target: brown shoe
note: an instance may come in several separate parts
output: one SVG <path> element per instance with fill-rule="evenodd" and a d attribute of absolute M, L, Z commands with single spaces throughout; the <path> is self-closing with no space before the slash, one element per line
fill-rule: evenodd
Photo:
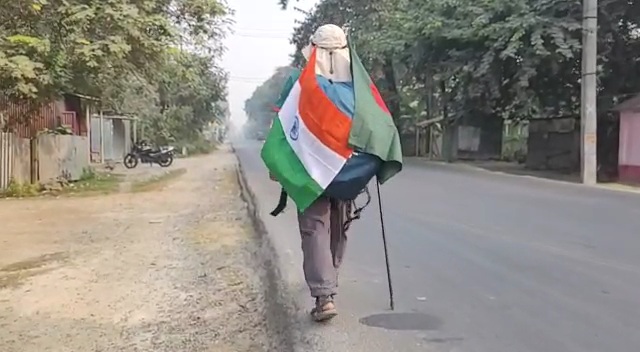
<path fill-rule="evenodd" d="M 314 321 L 319 322 L 323 322 L 328 321 L 338 315 L 335 305 L 330 297 L 316 298 L 316 307 L 311 310 L 311 314 Z"/>

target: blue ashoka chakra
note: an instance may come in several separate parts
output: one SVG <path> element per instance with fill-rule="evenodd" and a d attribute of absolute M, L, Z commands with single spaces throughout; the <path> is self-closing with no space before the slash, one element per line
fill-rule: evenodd
<path fill-rule="evenodd" d="M 295 141 L 299 138 L 299 126 L 300 124 L 298 115 L 296 115 L 292 126 L 289 134 L 290 138 Z"/>

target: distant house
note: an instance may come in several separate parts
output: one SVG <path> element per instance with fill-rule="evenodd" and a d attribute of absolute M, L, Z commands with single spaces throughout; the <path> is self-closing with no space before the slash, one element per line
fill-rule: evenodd
<path fill-rule="evenodd" d="M 619 131 L 618 168 L 618 177 L 620 181 L 627 182 L 640 183 L 640 94 L 615 106 L 613 110 L 619 113 L 620 120 Z"/>
<path fill-rule="evenodd" d="M 122 162 L 126 154 L 130 152 L 133 144 L 137 139 L 137 117 L 107 112 L 103 114 L 94 114 L 91 118 L 90 147 L 90 153 L 91 161 L 96 163 L 109 162 Z"/>
<path fill-rule="evenodd" d="M 51 101 L 36 106 L 32 104 L 11 101 L 5 97 L 0 97 L 0 114 L 4 120 L 3 131 L 15 133 L 19 138 L 34 138 L 40 132 L 47 130 L 52 130 L 62 126 L 67 128 L 71 131 L 73 135 L 82 136 L 87 136 L 89 132 L 88 116 L 90 116 L 91 110 L 91 103 L 97 101 L 97 98 L 76 94 L 69 93 Z"/>
<path fill-rule="evenodd" d="M 559 116 L 540 119 L 533 119 L 529 120 L 528 129 L 527 146 L 526 167 L 533 170 L 549 170 L 567 173 L 576 172 L 580 167 L 580 130 L 579 125 L 580 121 L 578 116 Z"/>
<path fill-rule="evenodd" d="M 90 146 L 89 142 L 90 126 L 89 120 L 94 104 L 98 99 L 77 94 L 65 94 L 58 98 L 41 104 L 14 101 L 0 96 L 0 167 L 2 171 L 0 177 L 0 188 L 6 187 L 11 180 L 18 182 L 34 182 L 47 183 L 63 178 L 71 181 L 79 179 L 85 169 L 89 164 Z M 45 133 L 48 131 L 55 131 L 55 133 Z"/>

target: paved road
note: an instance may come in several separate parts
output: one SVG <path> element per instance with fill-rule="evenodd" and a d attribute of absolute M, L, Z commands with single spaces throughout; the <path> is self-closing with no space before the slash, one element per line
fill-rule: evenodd
<path fill-rule="evenodd" d="M 384 312 L 386 301 L 386 282 L 376 204 L 372 205 L 351 232 L 347 261 L 341 278 L 340 317 L 336 326 L 316 334 L 344 350 L 523 352 L 638 352 L 640 346 L 640 195 L 464 169 L 456 166 L 439 166 L 408 162 L 403 173 L 382 188 L 384 207 L 396 293 L 397 312 L 420 313 L 411 316 L 391 315 L 365 320 L 383 324 L 383 328 L 367 327 L 359 322 L 367 316 Z M 259 157 L 259 143 L 246 142 L 237 145 L 238 154 L 261 201 L 267 209 L 275 205 L 278 187 L 269 183 Z M 289 243 L 291 265 L 300 265 L 293 216 L 277 219 L 283 242 Z M 302 296 L 305 292 L 299 276 L 291 279 Z M 419 328 L 401 331 L 388 328 Z"/>

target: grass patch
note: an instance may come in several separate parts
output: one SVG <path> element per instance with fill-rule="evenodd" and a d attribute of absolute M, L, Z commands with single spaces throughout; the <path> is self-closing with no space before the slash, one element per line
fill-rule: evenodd
<path fill-rule="evenodd" d="M 50 192 L 54 194 L 79 195 L 94 195 L 109 194 L 118 191 L 120 183 L 122 182 L 123 176 L 114 174 L 97 172 L 94 168 L 88 167 L 83 170 L 83 172 L 78 181 L 66 184 L 60 189 L 54 189 Z"/>
<path fill-rule="evenodd" d="M 65 187 L 59 192 L 60 194 L 77 195 L 81 194 L 84 195 L 109 194 L 118 191 L 120 183 L 122 182 L 123 176 L 114 174 L 93 172 L 93 174 L 89 177 L 83 176 L 79 181 L 72 183 Z"/>
<path fill-rule="evenodd" d="M 40 184 L 22 183 L 14 181 L 16 180 L 11 180 L 8 186 L 5 190 L 0 191 L 0 197 L 9 198 L 22 198 L 38 196 L 40 194 L 41 188 Z"/>
<path fill-rule="evenodd" d="M 75 182 L 69 182 L 64 180 L 43 184 L 20 183 L 12 180 L 9 185 L 4 191 L 0 191 L 0 198 L 23 198 L 34 197 L 44 195 L 51 195 L 55 196 L 62 195 L 90 195 L 107 194 L 115 192 L 119 190 L 119 186 L 124 176 L 114 174 L 97 172 L 92 168 L 85 168 L 79 180 Z"/>
<path fill-rule="evenodd" d="M 204 139 L 198 139 L 190 143 L 183 145 L 186 152 L 186 156 L 191 156 L 206 155 L 211 153 L 217 150 L 218 146 L 215 142 Z M 178 149 L 179 154 L 183 150 L 181 145 Z"/>
<path fill-rule="evenodd" d="M 152 191 L 160 189 L 164 187 L 174 180 L 181 176 L 185 174 L 187 170 L 183 168 L 175 169 L 161 175 L 152 177 L 146 180 L 134 182 L 131 186 L 131 192 L 145 192 Z"/>

